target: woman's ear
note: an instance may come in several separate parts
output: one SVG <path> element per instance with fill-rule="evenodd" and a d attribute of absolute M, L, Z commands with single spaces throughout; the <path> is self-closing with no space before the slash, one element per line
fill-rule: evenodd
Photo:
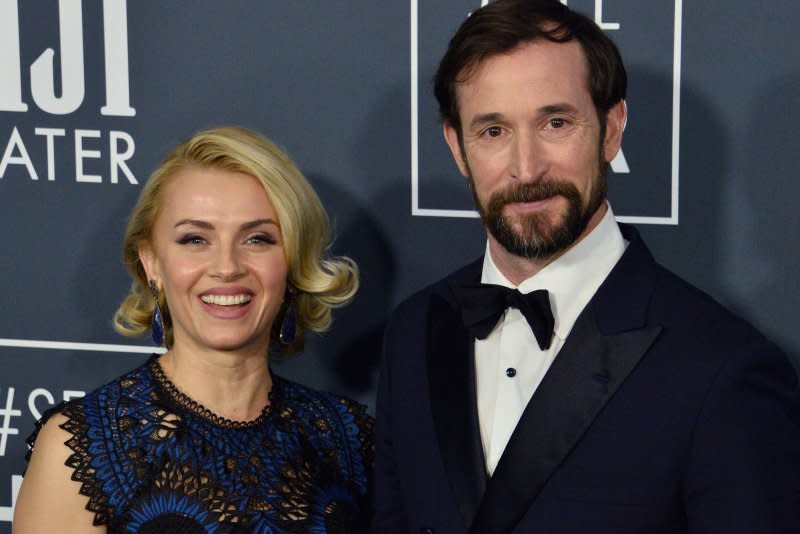
<path fill-rule="evenodd" d="M 154 280 L 156 281 L 160 280 L 160 274 L 158 271 L 158 264 L 156 256 L 152 247 L 149 243 L 139 244 L 138 251 L 139 259 L 145 271 L 148 281 Z"/>

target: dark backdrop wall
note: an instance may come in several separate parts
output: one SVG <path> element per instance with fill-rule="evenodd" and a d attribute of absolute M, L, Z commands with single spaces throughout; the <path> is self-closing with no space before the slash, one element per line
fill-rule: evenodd
<path fill-rule="evenodd" d="M 316 387 L 346 393 L 373 407 L 382 325 L 400 299 L 483 252 L 485 236 L 470 206 L 470 197 L 441 140 L 429 81 L 450 35 L 480 0 L 417 0 L 386 2 L 250 1 L 0 0 L 0 411 L 0 533 L 9 533 L 12 510 L 24 467 L 25 439 L 40 413 L 58 401 L 80 395 L 140 363 L 152 350 L 147 340 L 131 341 L 114 334 L 109 320 L 130 284 L 119 257 L 125 219 L 145 179 L 172 146 L 199 128 L 237 123 L 260 130 L 287 148 L 314 184 L 336 225 L 334 252 L 352 256 L 361 265 L 363 286 L 352 306 L 338 313 L 332 332 L 311 341 L 304 355 L 275 365 L 276 372 Z M 800 9 L 792 0 L 766 2 L 597 0 L 569 0 L 569 5 L 594 17 L 618 42 L 630 72 L 629 122 L 621 156 L 615 160 L 609 183 L 612 203 L 621 220 L 636 222 L 659 260 L 757 325 L 800 363 L 798 241 L 800 78 L 796 33 Z"/>

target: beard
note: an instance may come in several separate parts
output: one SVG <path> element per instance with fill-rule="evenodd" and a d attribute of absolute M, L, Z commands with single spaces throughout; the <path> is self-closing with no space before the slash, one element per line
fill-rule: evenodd
<path fill-rule="evenodd" d="M 501 246 L 513 255 L 533 260 L 547 259 L 569 248 L 585 230 L 592 217 L 602 205 L 606 197 L 608 164 L 599 160 L 596 178 L 585 205 L 578 190 L 572 183 L 546 178 L 531 183 L 522 183 L 494 193 L 489 198 L 484 206 L 478 198 L 473 178 L 469 177 L 470 187 L 476 207 L 487 230 Z M 567 202 L 566 211 L 554 223 L 548 213 L 533 213 L 519 216 L 515 222 L 522 228 L 514 229 L 515 221 L 503 213 L 506 206 L 513 203 L 538 201 L 546 199 L 561 195 Z"/>

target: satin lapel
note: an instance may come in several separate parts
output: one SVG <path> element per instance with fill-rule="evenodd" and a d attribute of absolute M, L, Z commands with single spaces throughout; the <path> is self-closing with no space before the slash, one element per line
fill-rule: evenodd
<path fill-rule="evenodd" d="M 599 332 L 591 304 L 581 314 L 567 340 L 525 410 L 488 484 L 470 532 L 477 534 L 510 532 L 521 519 L 549 478 L 579 441 L 599 412 L 634 368 L 659 334 L 660 327 L 645 328 L 607 335 Z"/>
<path fill-rule="evenodd" d="M 438 295 L 433 295 L 429 312 L 427 348 L 430 395 L 433 420 L 442 457 L 452 490 L 464 517 L 464 529 L 470 524 L 485 488 L 486 476 L 477 417 L 473 344 L 454 305 Z"/>

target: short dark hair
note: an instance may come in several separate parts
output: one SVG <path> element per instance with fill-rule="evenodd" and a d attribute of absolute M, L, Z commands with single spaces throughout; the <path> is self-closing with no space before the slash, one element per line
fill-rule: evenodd
<path fill-rule="evenodd" d="M 570 9 L 556 0 L 496 0 L 474 12 L 463 22 L 451 40 L 434 78 L 434 92 L 439 104 L 440 119 L 454 128 L 460 139 L 462 135 L 456 95 L 456 84 L 467 81 L 474 70 L 481 62 L 489 57 L 507 52 L 521 44 L 541 39 L 562 43 L 577 40 L 581 46 L 588 65 L 588 87 L 601 125 L 604 129 L 606 115 L 613 106 L 625 98 L 627 86 L 627 75 L 618 49 L 607 35 L 589 18 Z"/>

